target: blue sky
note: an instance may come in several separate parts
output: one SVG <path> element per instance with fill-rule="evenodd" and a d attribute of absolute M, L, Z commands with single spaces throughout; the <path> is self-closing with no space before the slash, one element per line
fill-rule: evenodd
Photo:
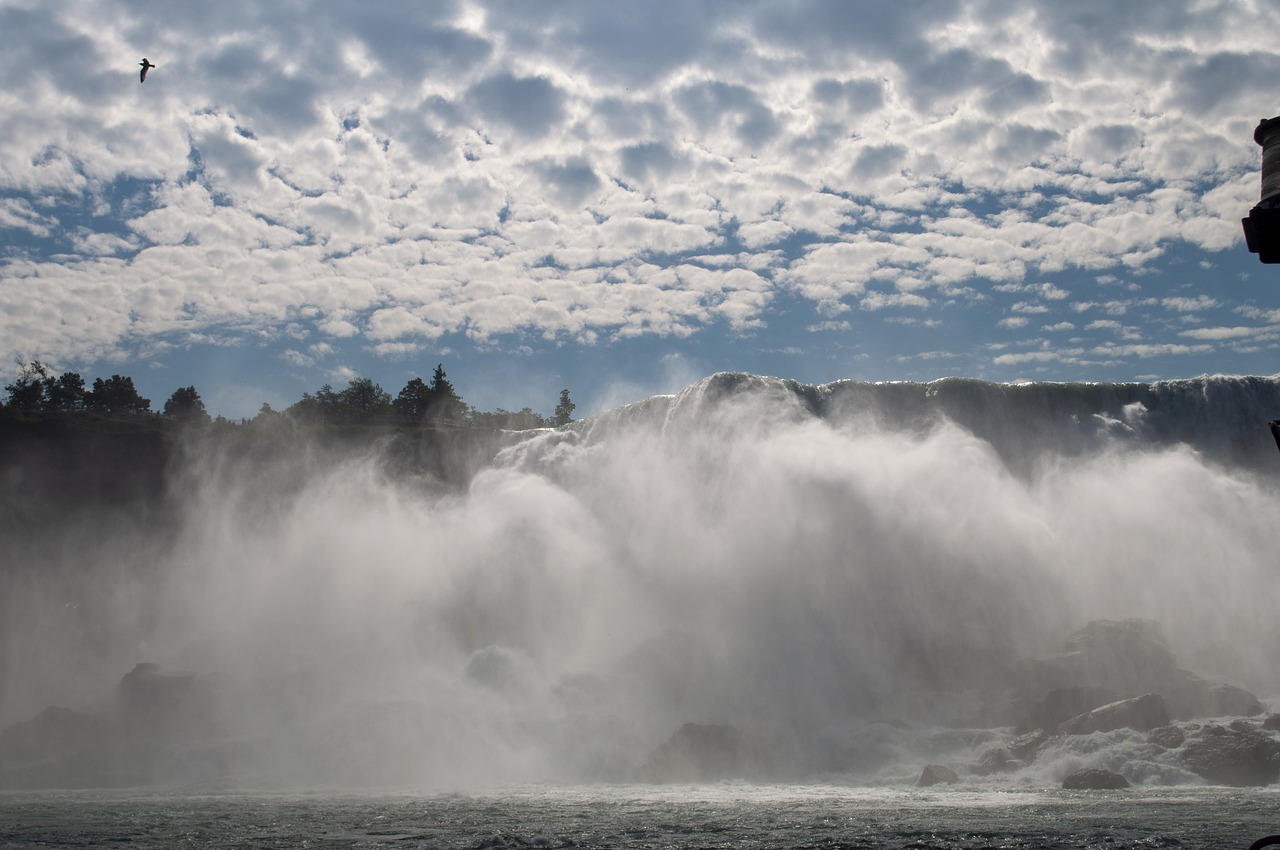
<path fill-rule="evenodd" d="M 803 380 L 924 380 L 953 375 L 999 380 L 1148 380 L 1216 373 L 1270 375 L 1280 371 L 1280 276 L 1244 250 L 1239 222 L 1259 196 L 1257 121 L 1280 112 L 1280 17 L 1270 2 L 1161 0 L 1117 2 L 595 2 L 108 2 L 0 0 L 0 369 L 8 380 L 28 358 L 92 377 L 129 374 L 158 409 L 175 388 L 194 384 L 213 412 L 237 418 L 364 375 L 392 393 L 441 362 L 463 398 L 479 408 L 551 410 L 566 386 L 583 414 L 681 387 L 716 370 L 743 370 Z M 158 66 L 139 84 L 141 56 Z"/>

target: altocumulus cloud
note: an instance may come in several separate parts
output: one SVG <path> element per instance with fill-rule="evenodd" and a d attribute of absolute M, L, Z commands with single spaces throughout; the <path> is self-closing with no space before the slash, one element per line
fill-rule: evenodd
<path fill-rule="evenodd" d="M 1240 217 L 1256 196 L 1257 152 L 1250 135 L 1280 66 L 1280 17 L 1260 3 L 1139 0 L 1122 4 L 940 0 L 919 3 L 773 2 L 618 4 L 590 3 L 275 4 L 171 2 L 147 9 L 77 0 L 0 2 L 0 114 L 8 131 L 0 139 L 0 360 L 38 357 L 57 364 L 127 356 L 226 334 L 279 339 L 288 364 L 337 363 L 344 345 L 400 358 L 446 338 L 517 348 L 532 340 L 589 345 L 648 336 L 678 340 L 701 334 L 744 338 L 792 325 L 801 336 L 773 341 L 773 351 L 802 352 L 806 333 L 833 339 L 879 327 L 916 351 L 885 352 L 884 363 L 954 359 L 939 342 L 967 337 L 959 363 L 977 373 L 1068 362 L 1085 366 L 1196 353 L 1280 325 L 1278 306 L 1236 296 L 1159 289 L 1144 300 L 1117 296 L 1175 253 L 1238 250 Z M 1100 318 L 1159 307 L 1219 324 L 1194 330 Z M 1079 331 L 1070 351 L 1044 351 L 1045 341 L 1017 338 L 1032 316 L 1050 332 Z M 145 49 L 160 65 L 140 86 L 133 65 Z M 1226 324 L 1231 310 L 1258 321 L 1251 329 Z"/>

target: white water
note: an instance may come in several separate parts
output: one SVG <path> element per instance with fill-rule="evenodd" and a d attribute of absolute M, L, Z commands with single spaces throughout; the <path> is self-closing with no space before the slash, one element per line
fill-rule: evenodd
<path fill-rule="evenodd" d="M 461 494 L 388 476 L 373 458 L 278 479 L 276 468 L 206 465 L 193 477 L 174 546 L 134 549 L 129 533 L 63 554 L 78 570 L 6 587 L 6 675 L 0 695 L 0 725 L 24 719 L 50 703 L 90 711 L 138 661 L 196 675 L 213 721 L 189 759 L 192 777 L 210 771 L 199 753 L 212 749 L 244 781 L 306 786 L 365 783 L 455 787 L 498 781 L 627 779 L 684 722 L 733 724 L 767 755 L 768 774 L 782 777 L 837 776 L 864 782 L 910 782 L 928 761 L 971 759 L 991 738 L 937 729 L 972 707 L 1016 659 L 1049 653 L 1090 619 L 1157 619 L 1183 666 L 1271 697 L 1279 692 L 1276 557 L 1280 459 L 1265 423 L 1280 414 L 1280 383 L 1273 379 L 1207 379 L 1151 385 L 838 384 L 817 388 L 724 374 L 689 388 L 514 443 Z M 1186 773 L 1117 732 L 1114 739 L 1074 744 L 1103 752 L 1050 751 L 1021 780 L 1054 783 L 1077 765 L 1135 764 L 1136 781 L 1189 782 Z"/>

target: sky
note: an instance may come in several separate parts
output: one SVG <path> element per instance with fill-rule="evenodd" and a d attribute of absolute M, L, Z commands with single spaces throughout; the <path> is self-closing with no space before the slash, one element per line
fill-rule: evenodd
<path fill-rule="evenodd" d="M 0 375 L 7 383 L 31 359 L 92 378 L 128 374 L 157 410 L 176 388 L 194 385 L 211 412 L 237 419 L 366 376 L 391 393 L 441 364 L 463 400 L 479 408 L 551 412 L 565 387 L 583 415 L 679 388 L 720 370 L 747 371 L 810 382 L 971 377 L 1000 381 L 1143 381 L 1213 374 L 1271 375 L 1280 371 L 1280 271 L 1246 252 L 1239 221 L 1258 200 L 1261 151 L 1251 136 L 1260 119 L 1280 114 L 1280 13 L 1264 0 L 1016 0 L 559 2 L 0 0 Z M 157 65 L 139 82 L 141 57 Z"/>

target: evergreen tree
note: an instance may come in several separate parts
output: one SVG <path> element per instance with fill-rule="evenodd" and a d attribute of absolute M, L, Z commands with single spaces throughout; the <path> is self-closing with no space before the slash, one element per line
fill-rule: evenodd
<path fill-rule="evenodd" d="M 78 373 L 70 372 L 65 372 L 55 380 L 46 380 L 46 407 L 50 410 L 69 412 L 82 411 L 85 407 L 87 389 L 83 379 Z"/>
<path fill-rule="evenodd" d="M 433 397 L 432 391 L 420 377 L 415 377 L 406 384 L 392 404 L 396 414 L 401 420 L 411 423 L 419 423 L 428 415 Z"/>
<path fill-rule="evenodd" d="M 561 390 L 559 402 L 554 412 L 553 417 L 554 425 L 558 427 L 566 425 L 572 421 L 572 414 L 576 406 L 570 399 L 570 394 L 568 388 Z"/>
<path fill-rule="evenodd" d="M 348 387 L 337 394 L 337 404 L 340 415 L 344 418 L 359 421 L 369 421 L 384 416 L 391 411 L 392 399 L 378 384 L 367 378 L 355 378 L 350 381 Z"/>
<path fill-rule="evenodd" d="M 86 407 L 96 412 L 111 414 L 130 414 L 134 415 L 150 413 L 150 400 L 140 396 L 135 387 L 131 377 L 117 375 L 113 375 L 105 381 L 101 378 L 95 379 L 92 390 L 86 394 Z"/>
<path fill-rule="evenodd" d="M 431 418 L 455 423 L 459 423 L 465 418 L 467 407 L 456 393 L 452 384 L 448 380 L 441 364 L 437 364 L 430 387 L 432 396 L 428 413 Z"/>
<path fill-rule="evenodd" d="M 178 421 L 190 424 L 209 424 L 211 418 L 194 386 L 177 389 L 163 406 L 163 414 Z"/>

